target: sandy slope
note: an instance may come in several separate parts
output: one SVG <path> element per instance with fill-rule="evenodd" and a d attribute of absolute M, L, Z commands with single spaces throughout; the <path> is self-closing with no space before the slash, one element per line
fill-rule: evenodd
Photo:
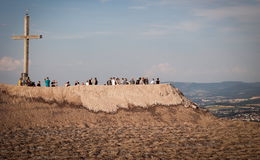
<path fill-rule="evenodd" d="M 102 86 L 58 88 L 39 88 L 19 87 L 7 85 L 0 85 L 1 89 L 0 95 L 0 159 L 260 159 L 260 123 L 254 123 L 224 120 L 214 117 L 209 113 L 200 109 L 191 108 L 193 104 L 182 95 L 178 90 L 167 85 L 131 86 Z M 99 96 L 101 100 L 100 105 L 96 106 L 98 102 Z M 106 102 L 110 106 L 106 108 Z M 156 105 L 156 103 L 162 104 L 164 105 Z"/>
<path fill-rule="evenodd" d="M 20 97 L 42 100 L 46 102 L 53 102 L 61 104 L 67 103 L 70 104 L 83 106 L 90 110 L 95 111 L 114 112 L 120 108 L 129 108 L 129 106 L 139 106 L 144 108 L 155 105 L 182 105 L 188 107 L 196 107 L 191 104 L 189 100 L 185 98 L 179 90 L 175 88 L 168 84 L 152 85 L 131 85 L 109 86 L 81 86 L 59 87 L 17 87 L 10 85 L 0 84 L 0 88 L 2 92 L 6 92 L 10 95 Z"/>
<path fill-rule="evenodd" d="M 1 85 L 1 99 L 2 105 L 0 114 L 2 118 L 1 127 L 5 128 L 19 126 L 23 127 L 38 126 L 50 126 L 54 125 L 63 126 L 69 126 L 73 125 L 80 126 L 96 127 L 101 126 L 137 126 L 148 125 L 152 126 L 161 125 L 170 125 L 178 122 L 182 123 L 186 122 L 199 123 L 203 123 L 205 122 L 200 120 L 210 119 L 214 120 L 216 118 L 209 114 L 198 109 L 194 109 L 196 106 L 182 95 L 177 89 L 170 86 L 171 85 L 163 84 L 165 85 L 129 86 L 91 86 L 47 88 L 45 87 L 38 88 L 26 87 L 20 87 L 8 85 Z"/>

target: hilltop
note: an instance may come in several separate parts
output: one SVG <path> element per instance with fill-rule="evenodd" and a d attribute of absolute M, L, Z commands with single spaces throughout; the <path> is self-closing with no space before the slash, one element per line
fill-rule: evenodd
<path fill-rule="evenodd" d="M 195 104 L 189 100 L 177 89 L 168 84 L 152 85 L 131 85 L 109 86 L 81 86 L 59 87 L 23 87 L 1 84 L 0 87 L 2 105 L 3 103 L 2 110 L 6 110 L 6 112 L 1 112 L 2 121 L 1 125 L 6 127 L 10 125 L 12 126 L 17 123 L 22 126 L 39 125 L 48 125 L 57 123 L 57 125 L 65 125 L 74 124 L 90 126 L 98 126 L 104 123 L 111 123 L 112 126 L 117 124 L 128 125 L 132 124 L 137 125 L 146 123 L 146 125 L 156 124 L 158 125 L 167 124 L 171 124 L 171 121 L 178 121 L 172 115 L 176 110 L 185 111 L 188 115 L 184 116 L 180 116 L 182 120 L 188 119 L 186 120 L 194 119 L 194 123 L 201 119 L 200 115 L 203 111 L 199 110 Z M 15 114 L 16 119 L 9 120 L 7 113 Z"/>
<path fill-rule="evenodd" d="M 188 99 L 177 89 L 168 84 L 155 85 L 99 86 L 78 86 L 49 88 L 43 87 L 22 87 L 0 84 L 0 137 L 1 141 L 0 146 L 0 159 L 97 159 L 115 159 L 119 158 L 126 159 L 217 159 L 221 158 L 232 159 L 259 159 L 260 154 L 258 150 L 260 145 L 260 139 L 259 134 L 260 128 L 259 123 L 224 120 L 217 118 L 210 113 L 198 107 Z"/>
<path fill-rule="evenodd" d="M 150 106 L 159 105 L 163 105 L 167 106 L 174 105 L 182 105 L 188 107 L 196 108 L 196 105 L 186 98 L 178 89 L 173 87 L 169 84 L 151 85 L 125 85 L 107 86 L 103 85 L 91 86 L 81 86 L 59 87 L 21 87 L 16 86 L 0 84 L 1 92 L 8 95 L 18 97 L 22 97 L 28 99 L 41 100 L 47 103 L 67 104 L 81 106 L 92 111 L 96 112 L 101 111 L 109 113 L 114 112 L 121 108 L 129 108 L 129 106 L 137 106 L 146 108 Z"/>

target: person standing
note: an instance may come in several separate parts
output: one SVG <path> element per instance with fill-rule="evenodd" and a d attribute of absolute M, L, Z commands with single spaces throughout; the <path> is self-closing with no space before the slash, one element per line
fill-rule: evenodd
<path fill-rule="evenodd" d="M 18 86 L 22 86 L 22 78 L 21 77 L 18 81 L 18 85 L 17 83 Z"/>
<path fill-rule="evenodd" d="M 70 82 L 68 81 L 65 83 L 65 87 L 69 87 L 70 86 Z"/>
<path fill-rule="evenodd" d="M 94 85 L 98 85 L 98 81 L 96 77 L 94 79 Z"/>
<path fill-rule="evenodd" d="M 111 78 L 107 81 L 107 85 L 112 85 L 112 78 Z"/>
<path fill-rule="evenodd" d="M 50 87 L 50 81 L 48 76 L 45 80 L 45 85 L 46 87 Z"/>
<path fill-rule="evenodd" d="M 26 86 L 31 86 L 31 81 L 29 77 L 28 77 L 26 82 Z"/>
<path fill-rule="evenodd" d="M 115 80 L 116 84 L 117 85 L 121 85 L 121 82 L 119 78 L 116 78 L 116 82 Z"/>
<path fill-rule="evenodd" d="M 93 80 L 91 79 L 93 78 L 89 79 L 89 85 L 90 85 L 94 84 L 92 82 Z"/>
<path fill-rule="evenodd" d="M 38 80 L 37 87 L 41 87 L 41 82 L 39 81 Z"/>
<path fill-rule="evenodd" d="M 51 87 L 55 87 L 56 84 L 54 83 L 56 83 L 54 79 L 51 83 Z"/>
<path fill-rule="evenodd" d="M 149 80 L 147 76 L 145 79 L 144 77 L 144 83 L 145 85 L 149 84 Z"/>
<path fill-rule="evenodd" d="M 125 85 L 127 84 L 126 78 L 122 78 L 122 84 Z"/>
<path fill-rule="evenodd" d="M 116 85 L 116 81 L 114 76 L 111 81 L 112 85 Z"/>
<path fill-rule="evenodd" d="M 139 85 L 141 80 L 141 77 L 139 77 L 136 81 L 136 85 Z"/>
<path fill-rule="evenodd" d="M 150 84 L 155 84 L 155 82 L 154 78 L 153 78 Z"/>
<path fill-rule="evenodd" d="M 157 78 L 156 83 L 156 84 L 160 84 L 160 82 L 159 78 Z"/>
<path fill-rule="evenodd" d="M 87 80 L 86 83 L 86 85 L 89 85 L 89 80 Z"/>
<path fill-rule="evenodd" d="M 140 78 L 139 84 L 144 85 L 145 83 L 144 82 L 144 78 L 142 78 L 144 77 Z"/>
<path fill-rule="evenodd" d="M 135 84 L 135 81 L 133 77 L 130 81 L 130 84 L 133 85 Z"/>

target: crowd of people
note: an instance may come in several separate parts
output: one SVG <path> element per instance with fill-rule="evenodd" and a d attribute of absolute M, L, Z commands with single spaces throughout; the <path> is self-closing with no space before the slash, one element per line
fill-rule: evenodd
<path fill-rule="evenodd" d="M 123 79 L 113 77 L 109 79 L 106 83 L 106 85 L 135 85 L 133 84 L 137 85 L 141 85 L 154 84 L 160 84 L 160 81 L 158 77 L 155 81 L 155 79 L 151 79 L 153 80 L 149 83 L 149 82 L 148 78 L 143 77 L 139 77 L 139 78 L 135 80 L 133 77 L 132 79 L 128 81 L 128 79 L 126 78 L 121 78 Z"/>
<path fill-rule="evenodd" d="M 38 81 L 36 85 L 35 82 L 31 81 L 29 77 L 28 76 L 26 80 L 24 80 L 21 78 L 19 79 L 17 85 L 20 86 L 28 86 L 35 87 L 35 86 L 39 87 L 43 86 L 41 85 L 41 81 Z M 52 80 L 52 81 L 48 78 L 50 77 L 48 77 L 44 79 L 45 87 L 54 87 L 58 86 L 58 82 L 56 80 Z"/>
<path fill-rule="evenodd" d="M 35 86 L 35 82 L 31 81 L 29 77 L 26 78 L 28 79 L 24 79 L 20 78 L 18 81 L 17 85 L 20 86 Z"/>
<path fill-rule="evenodd" d="M 157 77 L 155 81 L 154 77 L 149 83 L 149 79 L 144 77 L 140 77 L 136 79 L 133 78 L 129 80 L 126 78 L 111 77 L 104 85 L 141 85 L 156 84 L 160 84 L 160 79 Z M 35 82 L 32 82 L 28 76 L 28 78 L 25 82 L 21 77 L 18 82 L 18 86 L 31 86 L 36 87 L 34 86 L 41 87 L 41 81 L 38 81 L 36 85 L 35 86 Z M 75 81 L 74 86 L 83 85 L 98 85 L 98 81 L 96 77 L 95 78 L 91 78 L 81 83 L 79 81 Z M 44 80 L 45 85 L 43 86 L 48 87 L 56 87 L 58 86 L 58 82 L 55 80 L 50 81 L 49 77 L 46 77 Z M 68 81 L 63 85 L 66 87 L 67 87 L 71 86 L 70 81 Z"/>

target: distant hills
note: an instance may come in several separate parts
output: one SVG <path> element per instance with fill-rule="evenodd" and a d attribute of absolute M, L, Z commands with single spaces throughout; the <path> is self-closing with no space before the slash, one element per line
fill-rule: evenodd
<path fill-rule="evenodd" d="M 233 81 L 226 81 L 228 82 L 210 83 L 196 83 L 176 82 L 168 82 L 172 85 L 180 89 L 184 94 L 186 96 L 193 99 L 194 98 L 204 98 L 209 99 L 215 97 L 220 98 L 231 99 L 248 98 L 256 96 L 260 96 L 260 82 L 250 83 L 241 82 Z"/>

